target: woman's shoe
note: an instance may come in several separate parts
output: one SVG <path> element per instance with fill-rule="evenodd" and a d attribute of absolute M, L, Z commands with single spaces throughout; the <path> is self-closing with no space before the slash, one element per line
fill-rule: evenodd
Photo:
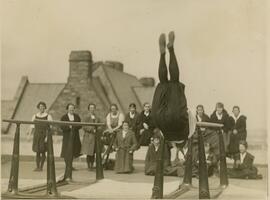
<path fill-rule="evenodd" d="M 170 31 L 172 32 L 169 32 L 168 37 L 169 43 L 168 41 L 167 48 L 169 48 L 173 47 L 173 46 L 175 38 L 175 36 L 174 31 Z"/>
<path fill-rule="evenodd" d="M 160 53 L 163 54 L 165 53 L 166 49 L 166 37 L 164 33 L 162 33 L 159 38 L 159 43 Z"/>

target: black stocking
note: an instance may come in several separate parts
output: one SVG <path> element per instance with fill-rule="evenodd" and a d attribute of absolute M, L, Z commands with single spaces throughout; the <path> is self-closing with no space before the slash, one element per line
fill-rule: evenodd
<path fill-rule="evenodd" d="M 158 71 L 160 83 L 163 83 L 168 82 L 168 73 L 166 63 L 165 57 L 165 53 L 163 53 L 162 55 L 161 53 L 159 65 L 159 69 Z"/>
<path fill-rule="evenodd" d="M 40 169 L 43 169 L 44 161 L 45 163 L 46 157 L 45 152 L 41 153 L 42 156 L 41 159 Z"/>
<path fill-rule="evenodd" d="M 36 165 L 39 170 L 40 166 L 40 162 L 41 158 L 40 159 L 40 154 L 38 151 L 36 154 Z"/>
<path fill-rule="evenodd" d="M 172 47 L 169 48 L 170 56 L 169 70 L 170 76 L 170 80 L 173 81 L 179 81 L 179 69 L 176 57 L 174 52 L 174 48 Z"/>

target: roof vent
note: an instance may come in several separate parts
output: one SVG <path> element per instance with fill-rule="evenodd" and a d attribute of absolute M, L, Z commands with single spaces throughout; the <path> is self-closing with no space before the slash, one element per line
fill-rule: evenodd
<path fill-rule="evenodd" d="M 105 61 L 104 65 L 105 63 L 105 66 L 113 67 L 112 68 L 122 72 L 124 71 L 124 67 L 122 63 L 121 62 L 113 61 Z"/>
<path fill-rule="evenodd" d="M 155 79 L 151 77 L 144 77 L 140 79 L 139 78 L 140 83 L 145 87 L 154 87 L 155 85 Z"/>

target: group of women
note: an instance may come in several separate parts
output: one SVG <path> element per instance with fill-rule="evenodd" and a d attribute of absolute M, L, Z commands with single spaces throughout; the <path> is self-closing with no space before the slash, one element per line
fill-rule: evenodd
<path fill-rule="evenodd" d="M 106 123 L 106 127 L 102 135 L 102 142 L 105 146 L 112 141 L 113 143 L 111 151 L 116 150 L 116 158 L 115 168 L 116 172 L 121 173 L 131 172 L 133 170 L 132 163 L 132 155 L 135 150 L 139 149 L 141 145 L 148 145 L 152 136 L 153 124 L 150 112 L 150 103 L 144 103 L 144 109 L 140 114 L 136 110 L 136 105 L 132 102 L 129 106 L 129 112 L 126 116 L 119 111 L 117 104 L 112 104 L 110 107 L 110 111 L 105 119 Z M 86 155 L 87 166 L 89 170 L 92 170 L 94 166 L 95 154 L 95 134 L 97 130 L 94 126 L 74 126 L 62 125 L 61 127 L 63 138 L 62 143 L 61 156 L 67 164 L 70 153 L 69 149 L 70 145 L 70 140 L 72 140 L 72 150 L 73 158 L 76 158 L 82 155 Z M 47 145 L 46 141 L 47 133 L 49 129 L 49 125 L 38 124 L 34 125 L 31 125 L 29 135 L 33 135 L 33 142 L 32 149 L 36 154 L 36 166 L 35 171 L 42 171 L 46 157 Z M 67 113 L 61 117 L 61 121 L 72 122 L 81 122 L 81 119 L 79 115 L 75 113 L 75 104 L 69 103 L 66 107 Z M 32 117 L 32 121 L 37 119 L 42 120 L 52 120 L 52 116 L 46 112 L 46 102 L 40 102 L 37 104 L 38 112 Z M 96 114 L 96 105 L 91 102 L 88 106 L 88 115 L 82 121 L 92 123 L 97 123 L 103 121 Z M 83 137 L 81 142 L 79 130 L 83 128 Z M 71 130 L 73 133 L 73 138 L 70 138 Z"/>
<path fill-rule="evenodd" d="M 155 174 L 156 157 L 160 148 L 160 140 L 161 134 L 167 142 L 165 148 L 164 155 L 166 162 L 164 162 L 166 174 L 171 175 L 183 175 L 183 169 L 184 161 L 171 165 L 171 157 L 170 148 L 173 146 L 177 148 L 176 161 L 179 160 L 179 151 L 185 156 L 186 142 L 190 134 L 196 139 L 196 132 L 194 135 L 191 127 L 190 118 L 185 95 L 185 85 L 179 81 L 179 69 L 174 50 L 174 44 L 175 36 L 173 31 L 168 34 L 168 44 L 166 44 L 166 39 L 165 34 L 161 34 L 159 39 L 160 57 L 158 72 L 160 82 L 158 83 L 153 97 L 152 110 L 149 103 L 144 103 L 142 113 L 137 113 L 135 103 L 129 104 L 129 112 L 125 115 L 120 112 L 116 104 L 111 104 L 110 111 L 106 117 L 106 128 L 103 132 L 102 139 L 103 144 L 109 147 L 105 152 L 106 154 L 116 150 L 115 163 L 115 171 L 118 173 L 131 173 L 134 169 L 133 164 L 133 153 L 142 146 L 149 146 L 145 162 L 145 174 L 150 175 Z M 228 156 L 235 159 L 235 165 L 234 169 L 230 171 L 233 177 L 238 177 L 234 174 L 253 165 L 253 157 L 244 150 L 247 146 L 246 140 L 247 136 L 246 125 L 246 117 L 240 114 L 240 110 L 239 106 L 234 106 L 232 111 L 234 115 L 230 116 L 222 103 L 217 103 L 214 111 L 210 117 L 205 113 L 202 105 L 197 105 L 196 120 L 202 122 L 211 122 L 224 124 L 222 131 L 225 142 L 225 148 Z M 93 127 L 83 127 L 84 132 L 83 140 L 81 145 L 79 133 L 80 126 L 66 126 L 61 126 L 63 134 L 63 142 L 61 154 L 66 163 L 69 156 L 69 149 L 70 140 L 72 140 L 73 150 L 73 157 L 75 158 L 83 154 L 87 155 L 87 166 L 89 170 L 93 169 L 95 150 L 95 134 L 97 130 Z M 46 144 L 46 131 L 49 126 L 41 125 L 36 125 L 34 130 L 33 151 L 37 153 L 37 166 L 36 171 L 41 171 L 45 160 Z M 210 152 L 210 149 L 218 149 L 217 146 L 216 130 L 206 129 L 204 133 L 206 143 L 207 163 L 209 167 L 209 174 L 213 174 L 218 161 L 215 157 L 219 155 L 215 152 Z M 71 103 L 66 106 L 67 112 L 61 119 L 62 121 L 81 122 L 79 115 L 75 114 L 75 105 Z M 39 113 L 33 116 L 33 120 L 37 119 L 52 120 L 51 116 L 45 112 L 46 105 L 43 101 L 38 104 Z M 96 105 L 91 103 L 88 107 L 89 113 L 88 117 L 84 119 L 84 122 L 101 122 L 95 113 Z M 166 47 L 167 47 L 170 55 L 169 69 L 170 81 L 168 78 L 168 71 L 165 59 Z M 255 177 L 244 174 L 240 177 Z M 195 170 L 197 162 L 196 158 L 194 162 Z M 75 134 L 70 138 L 71 131 Z M 252 173 L 247 170 L 244 172 Z"/>
<path fill-rule="evenodd" d="M 125 115 L 120 112 L 116 104 L 112 104 L 109 112 L 105 119 L 106 123 L 106 129 L 102 131 L 104 147 L 107 139 L 110 143 L 113 137 L 113 142 L 112 151 L 116 151 L 114 168 L 117 173 L 130 173 L 134 170 L 133 163 L 133 153 L 142 146 L 148 146 L 145 161 L 145 175 L 154 175 L 156 167 L 156 159 L 160 150 L 161 131 L 154 126 L 149 102 L 144 104 L 144 108 L 142 112 L 137 112 L 135 103 L 129 104 L 129 112 Z M 221 123 L 224 125 L 223 130 L 224 139 L 229 138 L 226 143 L 228 155 L 236 161 L 233 169 L 228 170 L 229 176 L 234 177 L 238 177 L 253 178 L 257 177 L 257 170 L 253 165 L 254 158 L 251 154 L 246 152 L 247 148 L 246 137 L 247 137 L 246 126 L 246 117 L 240 114 L 240 107 L 234 106 L 232 111 L 233 115 L 229 116 L 222 103 L 217 103 L 216 108 L 210 117 L 205 113 L 202 105 L 197 105 L 196 116 L 196 120 L 202 122 L 210 122 Z M 86 154 L 87 168 L 93 171 L 95 158 L 95 138 L 96 128 L 92 126 L 61 126 L 63 134 L 63 139 L 61 155 L 66 163 L 69 155 L 70 134 L 72 128 L 73 134 L 72 142 L 73 148 L 73 158 Z M 46 136 L 49 129 L 49 125 L 37 124 L 30 127 L 33 134 L 33 143 L 32 148 L 36 155 L 36 166 L 35 171 L 42 171 L 46 156 L 45 154 L 47 150 Z M 186 143 L 177 149 L 180 151 L 180 160 L 178 152 L 175 162 L 171 162 L 171 154 L 170 150 L 172 147 L 170 143 L 166 143 L 164 154 L 164 174 L 168 175 L 183 176 L 187 147 Z M 213 151 L 214 143 L 210 140 L 205 141 L 205 149 L 208 168 L 208 174 L 211 175 L 218 171 L 218 155 Z M 74 122 L 81 122 L 80 116 L 75 113 L 75 105 L 71 103 L 66 106 L 67 112 L 61 117 L 61 121 Z M 46 112 L 46 106 L 45 102 L 39 102 L 37 106 L 39 112 L 32 117 L 33 122 L 35 119 L 46 120 L 52 120 L 52 116 Z M 96 115 L 96 105 L 91 102 L 88 106 L 89 113 L 83 122 L 97 123 L 103 121 Z M 193 160 L 193 175 L 196 176 L 198 171 L 198 157 L 195 156 Z M 82 143 L 81 141 L 79 131 L 82 127 L 83 133 Z"/>

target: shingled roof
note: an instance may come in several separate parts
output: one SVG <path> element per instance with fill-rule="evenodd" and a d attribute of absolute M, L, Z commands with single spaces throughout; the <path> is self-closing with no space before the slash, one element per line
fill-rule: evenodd
<path fill-rule="evenodd" d="M 12 115 L 14 111 L 15 105 L 15 101 L 13 100 L 2 100 L 1 103 L 1 118 L 4 119 L 8 119 L 12 118 Z M 1 122 L 1 132 L 6 132 L 8 128 L 8 123 L 4 122 Z"/>
<path fill-rule="evenodd" d="M 64 88 L 65 84 L 63 83 L 28 83 L 25 88 L 24 92 L 22 95 L 21 100 L 16 110 L 15 114 L 13 118 L 15 119 L 22 120 L 31 120 L 32 116 L 37 112 L 37 110 L 36 106 L 39 101 L 45 101 L 47 105 L 48 110 L 57 97 L 62 89 Z M 22 125 L 24 126 L 21 126 L 21 131 L 23 134 L 27 131 L 28 127 L 26 125 Z M 11 126 L 9 131 L 7 132 L 11 133 L 15 132 L 14 126 Z"/>
<path fill-rule="evenodd" d="M 112 86 L 112 89 L 115 93 L 119 100 L 120 106 L 123 112 L 126 113 L 128 112 L 128 108 L 129 104 L 133 102 L 137 105 L 138 109 L 139 110 L 143 109 L 142 108 L 139 100 L 132 89 L 133 87 L 137 87 L 142 86 L 141 84 L 136 77 L 127 73 L 105 66 L 104 67 L 105 73 L 106 73 L 109 80 Z"/>
<path fill-rule="evenodd" d="M 133 90 L 135 94 L 139 100 L 141 105 L 143 106 L 144 103 L 147 102 L 151 104 L 152 104 L 153 94 L 154 96 L 155 87 L 133 87 Z"/>

